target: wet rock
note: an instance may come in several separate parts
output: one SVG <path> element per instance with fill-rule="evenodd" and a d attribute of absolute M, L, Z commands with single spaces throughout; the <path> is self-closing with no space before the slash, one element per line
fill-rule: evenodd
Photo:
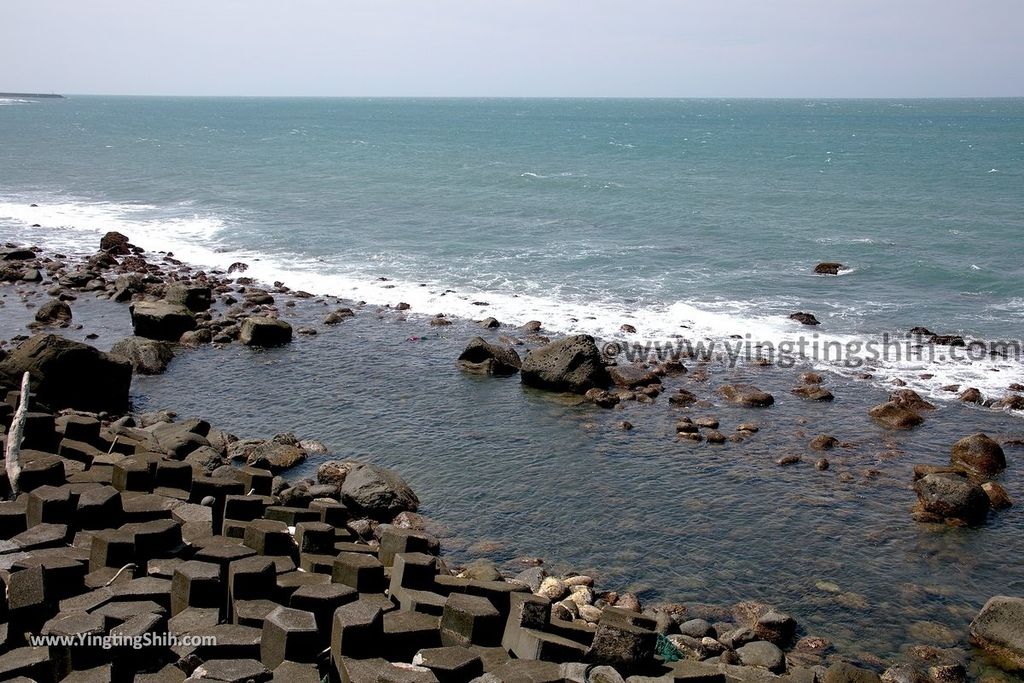
<path fill-rule="evenodd" d="M 835 262 L 821 262 L 816 265 L 813 273 L 825 275 L 837 275 L 840 270 L 846 269 L 843 264 Z"/>
<path fill-rule="evenodd" d="M 36 321 L 43 324 L 52 325 L 67 325 L 72 319 L 72 311 L 69 305 L 63 301 L 56 299 L 52 299 L 38 308 L 34 316 Z"/>
<path fill-rule="evenodd" d="M 981 487 L 988 497 L 992 508 L 997 510 L 1012 507 L 1013 503 L 1005 489 L 998 483 L 989 481 L 981 484 Z"/>
<path fill-rule="evenodd" d="M 182 283 L 175 283 L 168 286 L 164 296 L 166 301 L 184 306 L 193 312 L 200 312 L 208 310 L 211 304 L 211 287 Z"/>
<path fill-rule="evenodd" d="M 128 393 L 131 380 L 131 366 L 91 346 L 51 334 L 32 336 L 14 348 L 0 364 L 0 386 L 13 390 L 19 389 L 23 372 L 30 372 L 32 391 L 36 393 L 38 400 L 53 409 L 69 408 L 94 412 L 106 411 L 117 414 L 123 413 L 128 407 Z"/>
<path fill-rule="evenodd" d="M 763 667 L 774 673 L 782 673 L 785 669 L 785 657 L 781 650 L 774 644 L 763 641 L 754 641 L 736 649 L 736 653 L 739 657 L 741 663 L 745 666 Z"/>
<path fill-rule="evenodd" d="M 971 524 L 976 524 L 984 522 L 990 507 L 989 499 L 981 487 L 971 482 L 965 477 L 954 474 L 928 474 L 915 482 L 914 487 L 922 510 L 939 519 L 950 519 L 959 520 Z"/>
<path fill-rule="evenodd" d="M 349 308 L 341 308 L 327 314 L 323 319 L 323 323 L 327 325 L 336 325 L 349 318 L 354 317 L 354 312 Z"/>
<path fill-rule="evenodd" d="M 875 673 L 867 669 L 861 668 L 845 662 L 837 662 L 828 668 L 822 679 L 822 683 L 880 683 L 880 677 Z"/>
<path fill-rule="evenodd" d="M 406 482 L 394 471 L 364 463 L 356 463 L 348 472 L 341 487 L 342 499 L 345 505 L 360 513 L 378 520 L 389 521 L 403 511 L 415 512 L 419 505 L 419 499 Z"/>
<path fill-rule="evenodd" d="M 753 631 L 756 638 L 783 647 L 789 644 L 795 636 L 797 625 L 796 621 L 788 615 L 774 610 L 760 616 L 754 624 Z"/>
<path fill-rule="evenodd" d="M 796 464 L 802 461 L 800 455 L 791 454 L 780 457 L 776 460 L 776 464 L 780 466 L 788 466 Z"/>
<path fill-rule="evenodd" d="M 458 358 L 459 366 L 464 370 L 476 373 L 499 375 L 510 375 L 518 372 L 522 365 L 522 361 L 517 352 L 512 348 L 491 343 L 480 337 L 473 337 Z"/>
<path fill-rule="evenodd" d="M 954 444 L 951 451 L 951 461 L 954 465 L 962 467 L 975 474 L 988 476 L 996 474 L 1005 469 L 1006 461 L 1003 450 L 999 444 L 983 433 L 976 433 L 961 439 Z"/>
<path fill-rule="evenodd" d="M 660 385 L 661 381 L 659 377 L 649 370 L 638 365 L 625 365 L 608 368 L 608 373 L 613 383 L 617 386 L 629 389 L 633 389 L 654 384 Z"/>
<path fill-rule="evenodd" d="M 724 434 L 716 430 L 709 430 L 705 436 L 707 443 L 712 444 L 720 444 L 725 443 L 727 439 Z"/>
<path fill-rule="evenodd" d="M 774 397 L 769 393 L 760 390 L 752 385 L 746 384 L 738 384 L 736 385 L 724 385 L 719 389 L 719 393 L 729 402 L 746 407 L 766 407 L 774 404 Z"/>
<path fill-rule="evenodd" d="M 835 398 L 831 391 L 814 383 L 813 385 L 806 385 L 797 387 L 791 390 L 791 393 L 807 400 L 820 401 L 831 401 Z"/>
<path fill-rule="evenodd" d="M 686 621 L 679 625 L 680 634 L 699 639 L 708 636 L 712 636 L 716 635 L 714 628 L 707 620 L 697 618 Z"/>
<path fill-rule="evenodd" d="M 588 402 L 592 403 L 602 408 L 609 409 L 619 404 L 621 399 L 618 395 L 599 388 L 593 388 L 588 390 L 584 395 L 584 399 Z"/>
<path fill-rule="evenodd" d="M 917 412 L 935 410 L 935 405 L 925 400 L 916 392 L 910 389 L 900 389 L 891 393 L 889 397 L 890 401 L 910 410 Z"/>
<path fill-rule="evenodd" d="M 120 359 L 131 364 L 134 372 L 138 374 L 153 375 L 163 373 L 174 356 L 173 347 L 170 343 L 157 340 L 133 336 L 120 340 L 113 345 L 109 353 L 112 357 Z"/>
<path fill-rule="evenodd" d="M 789 319 L 796 321 L 804 325 L 813 326 L 819 325 L 820 323 L 813 314 L 804 312 L 797 312 L 789 315 Z"/>
<path fill-rule="evenodd" d="M 292 326 L 286 322 L 275 318 L 257 316 L 244 319 L 241 325 L 239 335 L 239 340 L 243 345 L 259 347 L 269 347 L 278 346 L 290 343 L 292 339 Z"/>
<path fill-rule="evenodd" d="M 670 396 L 669 399 L 670 404 L 678 406 L 689 406 L 698 401 L 697 396 L 690 391 L 680 388 L 677 393 Z"/>
<path fill-rule="evenodd" d="M 830 465 L 828 459 L 824 458 L 819 458 L 815 463 L 815 468 L 820 471 L 824 471 L 829 469 Z"/>
<path fill-rule="evenodd" d="M 145 301 L 139 301 L 130 305 L 129 309 L 135 336 L 175 342 L 186 332 L 196 328 L 196 321 L 191 312 L 183 306 L 164 301 L 151 302 Z"/>
<path fill-rule="evenodd" d="M 1017 394 L 1010 394 L 992 404 L 994 408 L 1006 410 L 1024 410 L 1024 396 Z"/>
<path fill-rule="evenodd" d="M 489 317 L 479 321 L 478 322 L 479 325 L 487 329 L 494 329 L 500 327 L 500 322 L 496 319 L 492 317 Z"/>
<path fill-rule="evenodd" d="M 973 645 L 982 649 L 1002 668 L 1012 671 L 1024 670 L 1024 599 L 1015 597 L 996 596 L 988 600 L 970 626 L 970 640 Z"/>
<path fill-rule="evenodd" d="M 810 448 L 814 450 L 823 451 L 831 450 L 840 443 L 838 439 L 831 435 L 823 434 L 815 437 L 810 443 Z"/>
<path fill-rule="evenodd" d="M 882 683 L 926 683 L 927 679 L 922 673 L 912 666 L 908 664 L 897 664 L 887 669 L 881 674 L 880 679 Z"/>
<path fill-rule="evenodd" d="M 966 403 L 983 404 L 984 399 L 980 391 L 976 388 L 970 387 L 959 394 L 959 400 Z"/>
<path fill-rule="evenodd" d="M 548 576 L 542 580 L 539 587 L 536 592 L 540 596 L 546 597 L 553 601 L 558 601 L 567 596 L 570 590 L 563 580 L 556 577 Z"/>
<path fill-rule="evenodd" d="M 869 410 L 869 416 L 885 428 L 903 430 L 910 429 L 923 423 L 923 418 L 915 411 L 892 401 L 875 406 Z"/>
<path fill-rule="evenodd" d="M 303 449 L 295 445 L 277 442 L 272 439 L 256 447 L 247 457 L 247 466 L 268 470 L 275 475 L 300 464 L 306 460 L 307 454 Z"/>
<path fill-rule="evenodd" d="M 820 374 L 813 372 L 805 372 L 800 375 L 800 381 L 805 384 L 822 384 L 822 378 Z"/>
<path fill-rule="evenodd" d="M 627 334 L 636 334 L 637 332 L 636 327 L 630 324 L 622 324 L 620 327 L 620 331 Z"/>
<path fill-rule="evenodd" d="M 586 335 L 576 335 L 544 346 L 529 353 L 522 363 L 521 376 L 523 383 L 536 388 L 554 391 L 585 393 L 588 389 L 605 387 L 609 381 L 602 356 L 592 336 Z"/>
<path fill-rule="evenodd" d="M 333 460 L 322 463 L 318 468 L 316 475 L 318 483 L 332 485 L 341 488 L 348 474 L 358 463 L 355 461 L 346 461 Z"/>
<path fill-rule="evenodd" d="M 114 231 L 110 231 L 102 236 L 100 242 L 100 249 L 105 252 L 115 255 L 127 255 L 133 252 L 132 247 L 127 236 L 121 233 Z"/>

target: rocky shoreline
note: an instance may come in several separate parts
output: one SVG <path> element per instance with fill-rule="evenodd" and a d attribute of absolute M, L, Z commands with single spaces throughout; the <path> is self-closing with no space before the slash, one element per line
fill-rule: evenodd
<path fill-rule="evenodd" d="M 131 374 L 159 374 L 179 347 L 209 343 L 272 346 L 290 342 L 293 328 L 277 316 L 297 300 L 316 298 L 277 283 L 267 290 L 236 272 L 202 273 L 166 255 L 151 258 L 117 233 L 105 236 L 99 253 L 81 262 L 10 245 L 3 254 L 3 280 L 44 288 L 52 299 L 36 309 L 36 334 L 7 353 L 0 370 L 9 389 L 5 411 L 17 404 L 16 380 L 24 370 L 33 374 L 33 407 L 22 454 L 21 496 L 3 505 L 7 632 L 0 660 L 0 678 L 21 675 L 42 680 L 122 680 L 266 680 L 279 678 L 361 680 L 578 680 L 661 677 L 720 681 L 780 676 L 808 681 L 911 681 L 947 683 L 975 675 L 971 659 L 939 650 L 921 651 L 913 663 L 844 662 L 825 639 L 805 634 L 785 612 L 755 601 L 723 609 L 699 605 L 642 605 L 636 595 L 598 590 L 592 577 L 576 574 L 549 576 L 541 563 L 505 577 L 488 561 L 448 568 L 428 520 L 417 514 L 418 498 L 396 473 L 364 463 L 330 461 L 320 466 L 316 480 L 289 482 L 278 475 L 325 448 L 284 433 L 268 440 L 239 440 L 199 419 L 177 421 L 169 414 L 126 415 Z M 647 367 L 609 365 L 590 337 L 547 340 L 538 322 L 521 331 L 534 350 L 521 359 L 511 337 L 504 347 L 474 338 L 459 361 L 467 371 L 488 374 L 520 373 L 524 384 L 545 390 L 574 392 L 598 406 L 612 408 L 626 401 L 653 402 L 663 391 L 661 378 L 688 371 L 678 357 Z M 954 446 L 950 468 L 920 470 L 921 519 L 977 524 L 1006 492 L 988 478 L 1006 466 L 1001 448 L 980 434 Z M 207 650 L 167 648 L 139 656 L 26 645 L 24 634 L 214 634 L 222 643 Z M 95 292 L 129 305 L 134 334 L 104 353 L 48 332 L 75 324 L 70 304 L 78 292 Z M 1023 663 L 1021 603 L 1007 598 L 991 601 L 976 621 L 972 639 L 1010 669 Z M 748 422 L 726 437 L 715 420 L 681 418 L 675 427 L 680 440 L 716 443 L 746 439 L 759 428 Z M 928 408 L 906 389 L 897 391 L 876 419 L 911 428 Z M 753 408 L 772 404 L 772 395 L 739 383 L 720 389 L 725 401 Z M 326 326 L 353 316 L 358 306 L 324 298 Z M 810 400 L 830 400 L 819 378 L 805 375 L 794 393 Z M 683 390 L 669 396 L 670 405 L 691 405 L 697 398 Z M 817 450 L 828 451 L 836 439 L 822 435 Z"/>

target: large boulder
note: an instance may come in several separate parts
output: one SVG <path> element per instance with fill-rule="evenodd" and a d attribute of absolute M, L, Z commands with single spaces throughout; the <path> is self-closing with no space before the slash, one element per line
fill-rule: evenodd
<path fill-rule="evenodd" d="M 735 385 L 725 385 L 720 388 L 719 392 L 725 399 L 731 403 L 747 407 L 766 407 L 774 404 L 774 398 L 770 393 L 762 391 L 751 385 L 745 384 L 739 384 Z"/>
<path fill-rule="evenodd" d="M 990 509 L 990 500 L 982 488 L 965 477 L 956 473 L 935 473 L 926 475 L 914 482 L 914 489 L 918 497 L 921 509 L 929 515 L 939 519 L 957 520 L 971 524 L 979 524 L 984 522 Z"/>
<path fill-rule="evenodd" d="M 588 335 L 576 335 L 546 345 L 530 352 L 523 361 L 521 371 L 521 380 L 526 385 L 545 390 L 566 392 L 583 393 L 592 388 L 607 386 L 608 377 L 603 358 L 595 342 L 594 338 Z"/>
<path fill-rule="evenodd" d="M 418 509 L 419 499 L 406 482 L 395 471 L 364 463 L 356 463 L 348 472 L 341 487 L 342 500 L 349 507 L 361 513 L 378 520 L 389 521 L 398 514 L 405 511 L 414 512 Z"/>
<path fill-rule="evenodd" d="M 910 429 L 923 423 L 923 419 L 918 413 L 904 405 L 895 401 L 890 401 L 874 406 L 869 411 L 869 416 L 881 425 L 889 429 Z"/>
<path fill-rule="evenodd" d="M 24 371 L 30 373 L 31 389 L 41 402 L 53 409 L 71 408 L 84 411 L 122 413 L 128 408 L 128 395 L 131 379 L 131 365 L 108 355 L 89 345 L 69 340 L 54 334 L 35 335 L 17 346 L 0 364 L 0 384 L 10 389 L 19 388 Z"/>
<path fill-rule="evenodd" d="M 458 358 L 459 366 L 465 371 L 499 375 L 510 375 L 518 372 L 522 364 L 521 359 L 516 351 L 510 347 L 492 344 L 480 337 L 474 337 L 468 343 L 465 349 Z"/>
<path fill-rule="evenodd" d="M 952 447 L 951 454 L 951 462 L 966 469 L 974 474 L 987 476 L 996 474 L 1006 468 L 1005 455 L 1000 445 L 988 436 L 982 433 L 976 433 L 958 440 Z"/>
<path fill-rule="evenodd" d="M 250 346 L 265 347 L 280 346 L 292 341 L 292 326 L 286 322 L 275 318 L 257 316 L 245 319 L 240 326 L 239 341 L 244 344 Z"/>
<path fill-rule="evenodd" d="M 154 302 L 140 301 L 130 305 L 129 309 L 135 335 L 152 339 L 171 341 L 178 341 L 183 333 L 196 328 L 196 321 L 189 309 L 179 304 L 175 304 L 167 301 L 158 301 Z"/>
<path fill-rule="evenodd" d="M 1024 670 L 1024 599 L 1015 597 L 996 596 L 988 600 L 970 626 L 970 639 L 973 644 L 983 650 L 1002 668 L 1009 670 Z"/>
<path fill-rule="evenodd" d="M 254 467 L 269 470 L 276 475 L 305 461 L 307 457 L 306 451 L 297 445 L 270 440 L 263 443 L 253 449 L 247 456 L 247 465 Z"/>
<path fill-rule="evenodd" d="M 168 286 L 164 296 L 167 301 L 184 306 L 194 312 L 200 312 L 208 310 L 211 304 L 211 287 L 184 283 L 175 283 Z"/>
<path fill-rule="evenodd" d="M 127 236 L 121 233 L 114 231 L 110 231 L 103 235 L 100 241 L 100 249 L 105 252 L 116 255 L 126 255 L 132 253 L 132 247 Z"/>
<path fill-rule="evenodd" d="M 880 678 L 878 674 L 870 670 L 866 669 L 844 662 L 836 662 L 827 669 L 822 679 L 823 683 L 880 683 Z"/>
<path fill-rule="evenodd" d="M 608 373 L 613 383 L 617 386 L 630 389 L 653 384 L 661 385 L 661 379 L 651 371 L 638 365 L 630 365 L 614 366 L 608 369 Z"/>
<path fill-rule="evenodd" d="M 130 363 L 135 373 L 149 375 L 161 374 L 165 371 L 174 355 L 173 346 L 167 342 L 143 337 L 131 336 L 118 341 L 111 348 L 110 355 Z"/>
<path fill-rule="evenodd" d="M 45 324 L 66 326 L 72 319 L 72 311 L 70 307 L 66 302 L 57 299 L 53 299 L 40 306 L 37 310 L 35 316 L 35 321 Z"/>
<path fill-rule="evenodd" d="M 816 274 L 829 275 L 838 275 L 839 271 L 847 268 L 843 264 L 836 262 L 821 262 L 815 266 L 814 271 Z"/>

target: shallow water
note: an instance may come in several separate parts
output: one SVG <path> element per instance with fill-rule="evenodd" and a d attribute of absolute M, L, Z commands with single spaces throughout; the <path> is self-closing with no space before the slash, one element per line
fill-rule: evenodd
<path fill-rule="evenodd" d="M 424 318 L 366 307 L 353 319 L 277 350 L 257 351 L 238 346 L 182 351 L 164 376 L 135 378 L 132 397 L 137 410 L 174 409 L 182 415 L 198 415 L 242 436 L 268 436 L 285 430 L 327 442 L 333 457 L 359 457 L 399 469 L 421 497 L 424 512 L 445 528 L 444 546 L 455 562 L 486 556 L 514 568 L 518 556 L 541 556 L 551 565 L 594 572 L 602 586 L 639 591 L 642 599 L 726 605 L 745 599 L 763 599 L 793 613 L 806 633 L 832 638 L 842 653 L 893 656 L 908 643 L 966 646 L 967 624 L 990 595 L 1024 591 L 1022 516 L 1018 508 L 996 513 L 983 529 L 959 529 L 921 525 L 910 520 L 912 464 L 947 462 L 950 444 L 967 433 L 982 430 L 999 439 L 1024 437 L 1019 420 L 1002 413 L 950 404 L 930 414 L 923 426 L 909 433 L 887 433 L 866 418 L 866 410 L 886 395 L 868 382 L 838 379 L 827 381 L 837 398 L 832 404 L 809 403 L 789 394 L 799 370 L 747 368 L 714 371 L 707 383 L 684 377 L 666 380 L 668 391 L 683 385 L 712 404 L 702 408 L 674 409 L 663 396 L 653 404 L 606 411 L 522 387 L 517 378 L 483 378 L 461 374 L 453 362 L 467 337 L 483 332 L 472 322 L 431 329 Z M 696 445 L 675 440 L 673 423 L 681 414 L 718 416 L 726 434 L 741 422 L 756 421 L 762 430 L 742 444 Z M 102 349 L 128 330 L 127 307 L 84 297 L 74 304 L 79 338 L 93 330 Z M 775 394 L 777 404 L 765 410 L 724 406 L 713 390 L 725 381 L 748 380 Z M 817 472 L 808 441 L 821 432 L 851 443 L 826 454 L 832 468 Z M 1007 449 L 1009 468 L 1000 479 L 1014 497 L 1024 488 L 1020 450 Z M 3 329 L 16 329 L 31 316 L 4 287 Z M 286 313 L 293 323 L 317 323 L 326 306 L 306 300 Z M 790 452 L 804 457 L 796 466 L 778 467 L 773 461 Z M 291 474 L 313 476 L 320 459 L 313 459 Z M 617 428 L 624 418 L 636 426 L 627 433 Z"/>

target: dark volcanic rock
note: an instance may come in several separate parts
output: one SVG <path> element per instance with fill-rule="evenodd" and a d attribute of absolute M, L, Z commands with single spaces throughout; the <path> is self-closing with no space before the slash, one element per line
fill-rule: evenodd
<path fill-rule="evenodd" d="M 724 385 L 719 389 L 719 393 L 728 401 L 735 404 L 747 407 L 766 407 L 774 404 L 774 398 L 771 394 L 758 389 L 752 385 L 744 384 L 739 384 L 735 385 Z"/>
<path fill-rule="evenodd" d="M 279 346 L 291 342 L 292 336 L 292 327 L 287 322 L 267 317 L 252 317 L 244 320 L 241 325 L 239 336 L 239 341 L 245 345 L 263 347 Z"/>
<path fill-rule="evenodd" d="M 839 271 L 845 269 L 843 264 L 835 262 L 822 262 L 815 266 L 814 271 L 816 274 L 837 275 Z"/>
<path fill-rule="evenodd" d="M 211 287 L 179 283 L 175 283 L 168 286 L 164 297 L 167 301 L 184 306 L 195 313 L 208 310 L 211 304 Z"/>
<path fill-rule="evenodd" d="M 104 353 L 91 346 L 50 334 L 33 336 L 11 351 L 7 358 L 0 362 L 0 383 L 12 389 L 20 387 L 21 377 L 26 370 L 30 373 L 32 388 L 40 401 L 54 409 L 70 408 L 87 411 L 124 412 L 128 406 L 128 393 L 131 380 L 131 366 Z"/>
<path fill-rule="evenodd" d="M 194 316 L 185 306 L 164 301 L 151 302 L 143 301 L 132 303 L 129 308 L 134 331 L 136 336 L 168 341 L 178 341 L 184 332 L 195 329 L 196 323 Z"/>
<path fill-rule="evenodd" d="M 923 423 L 923 418 L 916 412 L 896 402 L 891 401 L 875 406 L 869 410 L 869 416 L 881 425 L 890 429 L 910 429 Z"/>
<path fill-rule="evenodd" d="M 583 393 L 592 388 L 600 388 L 607 385 L 608 377 L 602 356 L 591 335 L 578 335 L 551 343 L 529 353 L 523 362 L 521 370 L 521 377 L 524 384 L 545 390 Z"/>
<path fill-rule="evenodd" d="M 977 433 L 961 439 L 954 444 L 951 451 L 951 463 L 961 466 L 973 473 L 981 475 L 994 475 L 1006 468 L 1005 454 L 999 444 L 983 433 Z"/>
<path fill-rule="evenodd" d="M 829 390 L 817 384 L 799 386 L 791 390 L 791 393 L 809 400 L 820 401 L 832 401 L 835 397 Z"/>
<path fill-rule="evenodd" d="M 458 363 L 462 369 L 471 372 L 500 375 L 510 375 L 519 371 L 522 362 L 517 352 L 512 348 L 490 343 L 480 337 L 475 337 L 470 340 L 465 349 L 458 358 Z"/>
<path fill-rule="evenodd" d="M 789 319 L 799 322 L 804 325 L 815 326 L 820 324 L 820 323 L 813 314 L 804 312 L 797 312 L 789 315 Z"/>
<path fill-rule="evenodd" d="M 138 374 L 152 375 L 164 372 L 174 356 L 173 347 L 169 342 L 133 336 L 118 341 L 111 348 L 110 355 L 130 363 L 134 371 Z"/>
<path fill-rule="evenodd" d="M 307 457 L 305 450 L 295 445 L 282 443 L 272 440 L 264 443 L 254 448 L 247 456 L 247 462 L 249 466 L 268 470 L 276 475 L 305 461 Z"/>
<path fill-rule="evenodd" d="M 624 365 L 608 368 L 608 373 L 612 381 L 616 386 L 631 389 L 652 384 L 661 385 L 661 379 L 651 371 L 638 365 Z"/>
<path fill-rule="evenodd" d="M 126 255 L 131 253 L 132 251 L 129 239 L 126 235 L 115 231 L 105 233 L 100 241 L 100 249 L 110 254 L 119 255 Z"/>
<path fill-rule="evenodd" d="M 953 473 L 929 474 L 914 482 L 914 489 L 917 494 L 921 506 L 924 511 L 939 518 L 961 520 L 968 523 L 975 524 L 984 522 L 990 508 L 990 502 L 987 495 L 981 487 L 969 481 L 966 477 Z"/>
<path fill-rule="evenodd" d="M 394 471 L 364 463 L 356 463 L 348 472 L 341 487 L 342 499 L 345 505 L 370 517 L 387 522 L 403 511 L 415 512 L 419 505 L 419 499 L 405 481 Z"/>
<path fill-rule="evenodd" d="M 970 642 L 985 651 L 1000 667 L 1011 671 L 1024 669 L 1024 599 L 1016 597 L 996 596 L 988 600 L 970 626 Z"/>
<path fill-rule="evenodd" d="M 35 315 L 35 321 L 46 324 L 68 324 L 72 319 L 72 311 L 69 305 L 65 302 L 56 299 L 52 299 L 39 307 Z"/>

